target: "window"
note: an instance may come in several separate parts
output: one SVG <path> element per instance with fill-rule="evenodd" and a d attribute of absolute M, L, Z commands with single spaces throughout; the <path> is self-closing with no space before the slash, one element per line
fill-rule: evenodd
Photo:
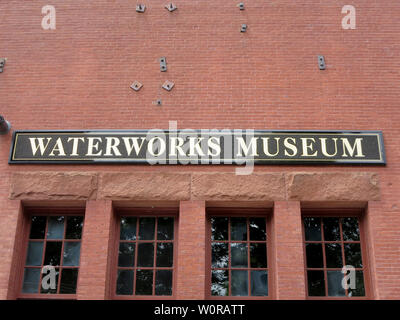
<path fill-rule="evenodd" d="M 366 297 L 366 292 L 365 283 L 366 269 L 363 260 L 359 218 L 356 216 L 326 216 L 322 217 L 314 216 L 303 217 L 304 227 L 304 238 L 306 271 L 308 296 L 313 297 Z M 351 266 L 354 270 L 342 273 L 343 266 Z M 346 282 L 350 287 L 346 289 Z M 346 276 L 347 280 L 343 278 Z"/>
<path fill-rule="evenodd" d="M 26 254 L 24 262 L 23 278 L 22 282 L 21 297 L 35 295 L 71 295 L 76 294 L 80 255 L 82 231 L 84 218 L 83 215 L 62 214 L 58 215 L 48 215 L 34 214 L 29 216 L 29 224 L 28 229 Z"/>
<path fill-rule="evenodd" d="M 232 215 L 219 215 L 210 217 L 209 237 L 211 245 L 210 263 L 211 269 L 210 298 L 226 297 L 233 298 L 231 297 L 267 298 L 269 294 L 268 291 L 268 282 L 269 274 L 268 263 L 267 218 L 264 211 L 264 215 L 250 215 L 255 212 L 251 210 L 247 216 L 244 210 L 229 210 L 233 213 L 238 212 L 238 214 Z"/>
<path fill-rule="evenodd" d="M 152 300 L 156 296 L 173 296 L 174 255 L 176 234 L 175 229 L 176 220 L 175 216 L 168 215 L 146 216 L 141 216 L 121 215 L 119 219 L 118 242 L 117 253 L 118 251 L 116 277 L 115 298 L 131 297 L 133 298 L 151 296 Z"/>

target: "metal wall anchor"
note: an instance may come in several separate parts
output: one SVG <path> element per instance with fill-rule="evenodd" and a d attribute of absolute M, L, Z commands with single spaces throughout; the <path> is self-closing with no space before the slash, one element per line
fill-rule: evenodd
<path fill-rule="evenodd" d="M 318 61 L 319 69 L 321 70 L 325 70 L 326 68 L 326 66 L 324 56 L 320 55 L 318 57 Z"/>
<path fill-rule="evenodd" d="M 134 81 L 131 86 L 132 89 L 136 91 L 139 91 L 142 87 L 143 85 L 138 81 Z"/>
<path fill-rule="evenodd" d="M 142 4 L 137 4 L 136 7 L 136 12 L 143 13 L 145 12 L 146 8 L 146 6 Z"/>
<path fill-rule="evenodd" d="M 171 91 L 174 86 L 174 83 L 170 81 L 167 80 L 167 82 L 166 80 L 162 86 L 162 88 L 166 90 L 167 91 Z"/>
<path fill-rule="evenodd" d="M 165 8 L 170 12 L 172 12 L 176 10 L 177 8 L 175 4 L 171 3 L 165 6 Z"/>
<path fill-rule="evenodd" d="M 167 70 L 166 59 L 165 57 L 161 57 L 160 60 L 160 71 L 162 72 L 166 72 Z"/>

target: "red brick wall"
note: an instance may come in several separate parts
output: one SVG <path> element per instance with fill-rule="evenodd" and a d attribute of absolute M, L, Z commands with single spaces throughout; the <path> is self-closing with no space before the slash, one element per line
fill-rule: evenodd
<path fill-rule="evenodd" d="M 400 299 L 400 254 L 399 250 L 400 228 L 400 149 L 399 74 L 400 56 L 400 2 L 396 0 L 376 1 L 296 1 L 288 0 L 270 1 L 256 0 L 245 2 L 247 8 L 241 12 L 235 5 L 240 1 L 175 1 L 179 9 L 171 14 L 163 7 L 167 3 L 161 0 L 143 1 L 148 7 L 144 14 L 135 13 L 135 2 L 129 0 L 85 2 L 74 3 L 60 0 L 20 1 L 0 1 L 0 57 L 7 57 L 4 72 L 0 74 L 0 112 L 17 130 L 40 129 L 134 129 L 168 128 L 168 120 L 178 120 L 178 128 L 231 128 L 315 130 L 383 130 L 387 161 L 386 167 L 348 166 L 256 166 L 256 173 L 309 171 L 316 172 L 373 172 L 379 175 L 380 200 L 369 203 L 367 224 L 375 298 Z M 11 173 L 19 171 L 72 171 L 97 172 L 106 171 L 153 172 L 234 172 L 233 166 L 117 166 L 7 165 L 11 135 L 0 136 L 0 258 L 0 298 L 8 297 L 14 249 L 18 238 L 18 203 L 9 199 Z M 341 26 L 341 7 L 346 4 L 354 5 L 357 10 L 357 29 L 344 31 Z M 41 7 L 48 4 L 56 6 L 57 30 L 43 31 Z M 321 72 L 316 64 L 319 53 L 325 56 L 327 69 Z M 162 55 L 167 58 L 168 72 L 160 73 L 158 60 Z M 170 93 L 159 88 L 165 80 L 172 80 L 176 85 Z M 128 87 L 136 79 L 145 85 L 138 93 Z M 241 23 L 249 25 L 246 34 L 239 31 Z M 160 108 L 151 103 L 160 97 L 163 104 Z M 304 291 L 296 291 L 292 297 L 302 297 Z M 293 228 L 299 228 L 299 222 L 293 221 Z"/>

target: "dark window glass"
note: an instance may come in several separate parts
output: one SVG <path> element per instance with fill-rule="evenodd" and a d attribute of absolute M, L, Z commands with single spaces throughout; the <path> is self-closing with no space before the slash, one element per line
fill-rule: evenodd
<path fill-rule="evenodd" d="M 211 294 L 214 296 L 228 296 L 229 294 L 229 281 L 228 270 L 212 270 Z"/>
<path fill-rule="evenodd" d="M 341 268 L 343 267 L 342 256 L 342 251 L 340 243 L 327 243 L 329 244 L 325 244 L 326 265 L 327 268 Z"/>
<path fill-rule="evenodd" d="M 339 218 L 325 218 L 323 219 L 324 231 L 324 240 L 327 241 L 339 241 L 340 239 L 340 235 Z"/>
<path fill-rule="evenodd" d="M 268 275 L 267 252 L 267 231 L 266 218 L 262 217 L 213 217 L 210 219 L 211 225 L 211 296 L 268 296 Z"/>
<path fill-rule="evenodd" d="M 123 240 L 136 240 L 137 217 L 123 217 L 121 218 L 120 229 L 120 239 Z"/>
<path fill-rule="evenodd" d="M 342 281 L 344 276 L 342 272 L 340 271 L 327 271 L 328 289 L 328 295 L 331 296 L 345 296 L 345 291 L 342 285 Z"/>
<path fill-rule="evenodd" d="M 250 236 L 250 240 L 266 240 L 267 233 L 266 230 L 266 219 L 264 218 L 250 218 L 249 222 Z"/>
<path fill-rule="evenodd" d="M 155 294 L 158 295 L 172 295 L 172 271 L 170 270 L 158 270 L 156 271 L 156 275 Z"/>
<path fill-rule="evenodd" d="M 216 242 L 211 244 L 212 248 L 212 267 L 217 268 L 227 268 L 228 266 L 229 257 L 228 250 L 228 244 L 226 243 L 220 243 Z"/>
<path fill-rule="evenodd" d="M 305 234 L 305 240 L 308 241 L 321 241 L 321 227 L 320 218 L 315 218 L 311 217 L 309 218 L 305 218 L 304 220 Z"/>
<path fill-rule="evenodd" d="M 38 268 L 25 268 L 24 272 L 24 276 L 22 292 L 25 293 L 38 293 L 40 276 L 40 269 Z"/>
<path fill-rule="evenodd" d="M 125 216 L 121 217 L 120 230 L 120 235 L 117 271 L 118 272 L 116 294 L 119 295 L 150 295 L 171 296 L 173 288 L 174 246 L 174 217 L 133 217 Z M 137 232 L 138 229 L 138 237 L 136 236 Z"/>
<path fill-rule="evenodd" d="M 247 239 L 247 231 L 246 218 L 231 218 L 231 240 L 239 240 L 246 241 Z"/>
<path fill-rule="evenodd" d="M 254 270 L 252 271 L 251 272 L 251 295 L 254 296 L 268 296 L 268 272 L 264 270 L 258 271 L 260 270 Z"/>
<path fill-rule="evenodd" d="M 157 235 L 157 239 L 160 240 L 173 240 L 174 236 L 174 219 L 169 217 L 161 217 L 163 218 L 158 218 Z"/>
<path fill-rule="evenodd" d="M 232 280 L 231 281 L 232 296 L 247 296 L 248 294 L 248 271 L 246 270 L 232 270 L 231 273 Z"/>
<path fill-rule="evenodd" d="M 363 267 L 362 263 L 361 250 L 360 243 L 345 243 L 344 245 L 346 265 L 350 265 L 356 268 L 361 268 Z"/>
<path fill-rule="evenodd" d="M 355 287 L 353 288 L 350 287 L 349 290 L 349 296 L 356 296 L 354 297 L 361 296 L 365 296 L 364 278 L 363 273 L 362 271 L 356 271 L 356 280 Z"/>
<path fill-rule="evenodd" d="M 64 242 L 63 267 L 64 266 L 79 266 L 80 252 L 81 243 L 79 242 L 73 241 L 75 242 Z"/>
<path fill-rule="evenodd" d="M 157 255 L 156 266 L 159 267 L 172 267 L 173 265 L 173 244 L 171 243 L 158 243 L 157 246 Z"/>
<path fill-rule="evenodd" d="M 33 216 L 31 220 L 31 222 L 30 239 L 44 239 L 45 237 L 46 223 L 47 217 L 43 216 Z"/>
<path fill-rule="evenodd" d="M 64 216 L 56 216 L 54 217 L 49 217 L 48 222 L 47 239 L 63 239 L 64 237 Z"/>
<path fill-rule="evenodd" d="M 144 270 L 138 269 L 136 273 L 136 295 L 152 295 L 153 274 L 153 270 Z"/>
<path fill-rule="evenodd" d="M 246 268 L 248 267 L 248 263 L 247 258 L 248 257 L 247 250 L 247 244 L 241 243 L 231 243 L 231 264 L 232 268 Z"/>
<path fill-rule="evenodd" d="M 267 268 L 267 253 L 266 244 L 264 243 L 252 243 L 250 246 L 250 264 L 251 268 Z"/>
<path fill-rule="evenodd" d="M 316 296 L 349 297 L 365 296 L 364 277 L 359 226 L 358 217 L 304 217 L 306 261 L 306 268 L 308 280 L 308 296 Z M 348 271 L 349 280 L 347 280 L 350 287 L 346 285 L 342 269 L 345 265 L 355 268 L 354 278 L 352 278 L 352 274 Z M 321 237 L 321 226 L 323 226 L 323 237 Z"/>
<path fill-rule="evenodd" d="M 322 268 L 323 266 L 323 259 L 322 244 L 316 243 L 307 243 L 306 246 L 307 268 Z"/>
<path fill-rule="evenodd" d="M 48 241 L 46 244 L 45 257 L 44 261 L 44 265 L 60 266 L 61 257 L 61 253 L 62 243 L 61 241 Z"/>
<path fill-rule="evenodd" d="M 357 218 L 347 217 L 349 218 L 344 218 L 342 219 L 343 239 L 345 241 L 360 241 L 359 232 L 360 234 L 359 229 L 358 220 Z"/>
<path fill-rule="evenodd" d="M 44 242 L 40 241 L 30 241 L 28 245 L 28 250 L 26 262 L 26 266 L 41 266 L 42 262 L 43 254 L 43 246 Z"/>
<path fill-rule="evenodd" d="M 139 239 L 142 240 L 154 240 L 155 230 L 155 218 L 140 218 L 139 227 Z"/>
<path fill-rule="evenodd" d="M 216 218 L 211 218 L 211 222 L 212 240 L 228 240 L 228 218 L 226 217 L 218 217 Z"/>
<path fill-rule="evenodd" d="M 120 243 L 119 248 L 118 266 L 121 267 L 132 267 L 134 266 L 135 256 L 135 244 L 133 243 Z"/>
<path fill-rule="evenodd" d="M 307 271 L 308 287 L 308 292 L 309 296 L 325 296 L 325 288 L 324 275 L 324 271 Z"/>
<path fill-rule="evenodd" d="M 83 222 L 83 216 L 63 216 L 32 216 L 31 221 L 26 257 L 22 293 L 47 294 L 75 294 L 76 292 L 78 270 L 80 257 Z"/>
<path fill-rule="evenodd" d="M 60 293 L 67 294 L 75 294 L 76 292 L 77 281 L 78 275 L 78 269 L 76 268 L 64 268 L 62 271 L 61 276 Z"/>
<path fill-rule="evenodd" d="M 133 270 L 118 270 L 117 284 L 116 293 L 119 295 L 132 295 L 133 291 Z"/>
<path fill-rule="evenodd" d="M 65 238 L 68 239 L 81 239 L 82 235 L 83 221 L 83 217 L 81 216 L 68 216 L 67 219 L 66 234 Z"/>
<path fill-rule="evenodd" d="M 138 259 L 137 263 L 138 267 L 152 267 L 154 263 L 154 244 L 152 243 L 139 243 L 138 248 Z"/>

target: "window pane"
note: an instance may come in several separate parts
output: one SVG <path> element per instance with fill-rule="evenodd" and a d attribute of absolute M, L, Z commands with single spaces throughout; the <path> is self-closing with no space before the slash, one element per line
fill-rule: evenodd
<path fill-rule="evenodd" d="M 55 294 L 57 293 L 59 274 L 59 268 L 53 268 L 50 270 L 48 270 L 43 273 L 42 274 L 41 284 L 40 289 L 40 293 L 47 294 Z"/>
<path fill-rule="evenodd" d="M 60 265 L 62 242 L 60 241 L 48 241 L 50 242 L 46 242 L 46 249 L 45 254 L 44 265 L 51 265 L 53 266 Z"/>
<path fill-rule="evenodd" d="M 267 266 L 267 253 L 266 244 L 264 243 L 251 243 L 250 246 L 250 259 L 251 267 L 254 268 L 266 268 Z"/>
<path fill-rule="evenodd" d="M 232 270 L 231 273 L 232 278 L 231 282 L 232 296 L 247 296 L 248 294 L 248 271 L 242 270 Z"/>
<path fill-rule="evenodd" d="M 121 267 L 132 267 L 134 266 L 135 254 L 135 244 L 133 243 L 120 243 L 119 247 L 118 266 Z"/>
<path fill-rule="evenodd" d="M 123 240 L 136 240 L 136 228 L 137 218 L 135 217 L 123 217 L 121 218 L 120 229 L 120 239 Z"/>
<path fill-rule="evenodd" d="M 228 296 L 229 294 L 229 285 L 228 270 L 214 270 L 212 271 L 212 275 L 211 294 L 214 296 Z"/>
<path fill-rule="evenodd" d="M 82 234 L 83 222 L 83 216 L 68 216 L 67 219 L 66 235 L 65 238 L 68 239 L 81 239 Z"/>
<path fill-rule="evenodd" d="M 306 247 L 307 267 L 312 268 L 319 268 L 323 267 L 322 245 L 317 243 L 308 243 L 307 242 Z"/>
<path fill-rule="evenodd" d="M 345 243 L 344 245 L 346 265 L 350 265 L 356 268 L 361 268 L 363 267 L 362 262 L 361 252 L 361 248 L 359 243 Z"/>
<path fill-rule="evenodd" d="M 25 293 L 38 293 L 39 282 L 40 278 L 40 269 L 38 268 L 25 268 L 24 272 L 24 276 L 22 292 Z"/>
<path fill-rule="evenodd" d="M 138 258 L 137 265 L 140 267 L 153 267 L 154 259 L 154 247 L 153 243 L 139 243 L 138 246 Z"/>
<path fill-rule="evenodd" d="M 246 268 L 248 267 L 248 263 L 247 256 L 248 258 L 247 251 L 247 244 L 243 243 L 231 243 L 231 267 L 234 268 Z"/>
<path fill-rule="evenodd" d="M 60 291 L 61 294 L 75 294 L 76 292 L 78 273 L 78 269 L 74 268 L 68 268 L 66 269 L 62 269 Z"/>
<path fill-rule="evenodd" d="M 328 289 L 328 295 L 331 296 L 343 296 L 345 295 L 345 291 L 342 285 L 343 276 L 344 276 L 342 272 L 340 271 L 327 271 Z"/>
<path fill-rule="evenodd" d="M 266 240 L 266 219 L 264 218 L 250 218 L 249 221 L 250 236 L 250 240 Z"/>
<path fill-rule="evenodd" d="M 231 218 L 231 240 L 235 240 L 246 241 L 247 239 L 247 231 L 246 218 Z"/>
<path fill-rule="evenodd" d="M 365 292 L 364 281 L 363 272 L 361 271 L 356 271 L 356 279 L 355 288 L 353 289 L 349 288 L 349 296 L 365 296 Z"/>
<path fill-rule="evenodd" d="M 153 274 L 153 270 L 142 270 L 138 269 L 136 275 L 136 289 L 135 294 L 138 295 L 152 295 Z"/>
<path fill-rule="evenodd" d="M 339 219 L 337 218 L 323 218 L 324 232 L 324 240 L 327 241 L 340 241 L 340 234 Z"/>
<path fill-rule="evenodd" d="M 211 244 L 212 250 L 212 267 L 215 268 L 227 268 L 228 266 L 228 244 L 226 243 L 213 243 Z"/>
<path fill-rule="evenodd" d="M 266 271 L 260 270 L 262 271 L 256 270 L 258 271 L 255 270 L 251 271 L 251 295 L 254 296 L 268 296 L 268 272 Z"/>
<path fill-rule="evenodd" d="M 172 270 L 157 270 L 156 273 L 155 295 L 172 295 Z"/>
<path fill-rule="evenodd" d="M 308 295 L 311 296 L 325 296 L 324 272 L 322 271 L 307 271 L 308 289 Z"/>
<path fill-rule="evenodd" d="M 228 218 L 224 217 L 218 217 L 216 218 L 211 218 L 211 220 L 212 240 L 228 240 Z"/>
<path fill-rule="evenodd" d="M 81 243 L 76 241 L 74 242 L 65 242 L 64 244 L 63 265 L 66 266 L 79 266 L 80 255 L 80 251 Z"/>
<path fill-rule="evenodd" d="M 118 270 L 117 286 L 116 290 L 116 294 L 121 295 L 132 295 L 133 293 L 133 271 L 131 270 Z"/>
<path fill-rule="evenodd" d="M 47 235 L 47 239 L 63 239 L 64 235 L 64 216 L 58 216 L 56 217 L 49 217 Z"/>
<path fill-rule="evenodd" d="M 358 218 L 349 217 L 348 218 L 344 218 L 342 219 L 342 223 L 343 237 L 344 241 L 360 241 L 359 232 Z"/>
<path fill-rule="evenodd" d="M 46 221 L 47 218 L 44 216 L 33 216 L 31 222 L 30 240 L 31 239 L 44 239 L 45 235 Z"/>
<path fill-rule="evenodd" d="M 317 218 L 311 217 L 306 217 L 308 218 L 304 218 L 305 236 L 305 240 L 308 241 L 321 241 L 321 231 L 320 218 L 316 217 Z"/>
<path fill-rule="evenodd" d="M 342 258 L 342 249 L 340 244 L 338 243 L 332 243 L 328 244 L 325 244 L 326 264 L 327 268 L 341 268 L 343 267 Z"/>
<path fill-rule="evenodd" d="M 38 242 L 39 241 L 30 241 L 28 247 L 28 249 L 26 263 L 27 266 L 40 266 L 42 262 L 43 248 L 43 243 L 42 241 Z"/>
<path fill-rule="evenodd" d="M 159 267 L 172 267 L 173 263 L 173 243 L 158 243 L 157 245 L 157 249 L 156 266 Z"/>
<path fill-rule="evenodd" d="M 140 218 L 139 223 L 139 239 L 142 240 L 154 240 L 155 232 L 155 218 Z"/>
<path fill-rule="evenodd" d="M 158 218 L 157 235 L 157 239 L 160 240 L 173 240 L 174 236 L 174 219 L 170 217 L 160 217 L 162 218 Z"/>

